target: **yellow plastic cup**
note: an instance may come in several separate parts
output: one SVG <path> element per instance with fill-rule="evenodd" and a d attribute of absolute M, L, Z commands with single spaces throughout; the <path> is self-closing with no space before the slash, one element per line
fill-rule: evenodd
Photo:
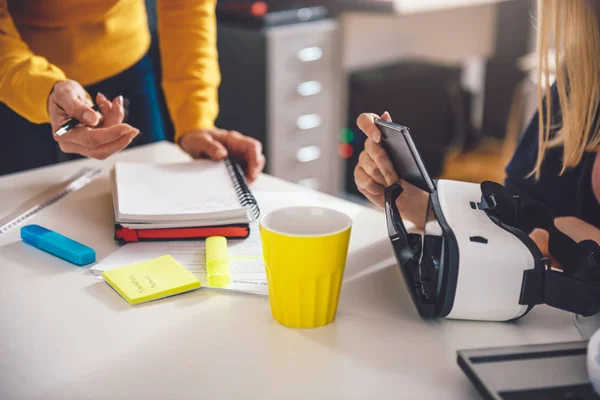
<path fill-rule="evenodd" d="M 260 229 L 268 286 L 270 304 L 273 317 L 282 325 L 298 328 L 313 328 L 326 325 L 335 319 L 346 261 L 352 223 L 351 218 L 339 211 L 318 207 L 290 207 L 273 211 L 262 218 L 260 225 Z"/>

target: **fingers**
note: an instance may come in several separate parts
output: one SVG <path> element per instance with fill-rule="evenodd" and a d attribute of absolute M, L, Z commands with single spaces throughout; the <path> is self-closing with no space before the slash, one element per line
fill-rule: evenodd
<path fill-rule="evenodd" d="M 104 117 L 103 126 L 106 127 L 119 124 L 123 122 L 125 116 L 125 112 L 123 98 L 122 96 L 117 96 L 112 102 L 110 111 L 106 114 L 103 113 Z"/>
<path fill-rule="evenodd" d="M 89 126 L 96 126 L 100 121 L 100 115 L 93 110 L 89 100 L 86 96 L 85 91 L 81 85 L 74 81 L 59 82 L 55 85 L 48 101 L 54 103 L 58 109 L 64 111 L 63 119 L 74 118 Z"/>
<path fill-rule="evenodd" d="M 101 112 L 104 118 L 110 113 L 112 107 L 112 103 L 101 93 L 99 92 L 96 97 L 96 103 L 100 109 Z"/>
<path fill-rule="evenodd" d="M 385 186 L 386 182 L 381 172 L 373 160 L 370 156 L 368 152 L 364 151 L 359 155 L 359 164 L 366 173 L 376 182 L 381 185 Z"/>
<path fill-rule="evenodd" d="M 539 228 L 535 228 L 529 235 L 539 249 L 543 256 L 551 260 L 552 267 L 560 269 L 563 269 L 561 265 L 552 256 L 549 251 L 549 234 L 546 230 Z"/>
<path fill-rule="evenodd" d="M 382 146 L 378 144 L 371 140 L 367 139 L 365 142 L 365 150 L 375 164 L 380 173 L 384 179 L 386 186 L 390 186 L 398 181 L 398 176 L 391 161 Z"/>
<path fill-rule="evenodd" d="M 54 136 L 62 151 L 66 153 L 75 153 L 94 158 L 103 159 L 126 148 L 140 131 L 127 124 L 122 124 L 124 116 L 123 98 L 120 96 L 112 102 L 99 92 L 95 99 L 101 112 L 99 113 L 92 109 L 93 103 L 87 96 L 84 88 L 78 83 L 74 81 L 64 81 L 56 83 L 48 99 L 48 107 L 53 129 L 55 129 L 70 118 L 75 118 L 88 126 L 78 126 L 70 130 L 60 137 Z M 93 129 L 89 127 L 98 127 Z"/>
<path fill-rule="evenodd" d="M 381 135 L 374 122 L 378 117 L 374 114 L 364 113 L 359 116 L 357 122 L 359 127 L 368 137 L 365 143 L 365 149 L 359 156 L 359 161 L 354 172 L 355 181 L 358 189 L 366 198 L 376 205 L 384 207 L 384 194 L 385 188 L 390 186 L 398 181 L 398 176 L 389 157 L 379 142 L 381 139 Z M 387 111 L 380 117 L 387 121 L 391 121 L 391 117 Z"/>
<path fill-rule="evenodd" d="M 368 194 L 374 196 L 378 196 L 383 195 L 385 190 L 384 186 L 378 183 L 365 171 L 361 165 L 357 165 L 354 171 L 354 175 L 356 184 L 359 190 L 364 194 Z"/>
<path fill-rule="evenodd" d="M 139 130 L 135 129 L 112 142 L 104 144 L 94 149 L 90 149 L 76 143 L 70 142 L 61 143 L 60 146 L 61 150 L 66 153 L 74 153 L 93 158 L 102 160 L 125 149 L 139 133 Z"/>
<path fill-rule="evenodd" d="M 384 197 L 384 188 L 380 185 L 375 182 L 360 166 L 357 166 L 354 173 L 355 179 L 359 192 L 363 194 L 366 198 L 374 204 L 379 207 L 384 207 L 385 200 Z"/>
<path fill-rule="evenodd" d="M 379 143 L 381 140 L 381 134 L 376 125 L 375 124 L 375 119 L 379 118 L 376 114 L 370 113 L 361 113 L 357 119 L 357 126 L 372 140 L 376 143 Z"/>
<path fill-rule="evenodd" d="M 246 176 L 250 183 L 252 182 L 257 178 L 264 168 L 266 160 L 262 152 L 262 144 L 256 139 L 243 135 L 236 131 L 232 131 L 227 135 L 225 137 L 226 145 L 227 147 L 235 157 L 240 158 L 245 162 Z"/>
<path fill-rule="evenodd" d="M 189 154 L 195 158 L 205 155 L 214 160 L 221 160 L 230 155 L 237 159 L 243 163 L 247 179 L 250 183 L 255 180 L 264 168 L 265 164 L 265 158 L 262 152 L 262 144 L 256 139 L 243 135 L 236 131 L 228 131 L 216 128 L 208 130 L 202 130 L 190 132 L 183 135 L 179 141 L 180 146 Z"/>
<path fill-rule="evenodd" d="M 181 145 L 192 157 L 197 158 L 204 156 L 206 156 L 213 160 L 223 160 L 228 156 L 228 152 L 225 146 L 214 138 L 209 132 L 205 131 L 192 132 L 194 133 L 187 134 L 182 137 Z"/>
<path fill-rule="evenodd" d="M 106 127 L 122 123 L 124 121 L 125 113 L 124 100 L 122 96 L 118 96 L 114 98 L 112 102 L 107 99 L 102 93 L 97 93 L 96 101 L 101 111 L 103 117 L 102 126 Z"/>
<path fill-rule="evenodd" d="M 92 127 L 97 125 L 100 121 L 100 117 L 85 100 L 77 98 L 67 97 L 63 97 L 59 105 L 70 117 L 74 118 L 87 125 Z"/>
<path fill-rule="evenodd" d="M 124 135 L 119 139 L 113 142 L 105 144 L 95 149 L 90 152 L 89 157 L 90 157 L 102 160 L 125 149 L 133 140 L 139 133 L 139 130 L 135 129 L 128 133 Z"/>
<path fill-rule="evenodd" d="M 262 152 L 262 145 L 257 139 L 248 138 L 247 152 L 246 163 L 246 174 L 247 178 L 250 183 L 257 179 L 259 175 L 265 167 L 266 160 Z"/>
<path fill-rule="evenodd" d="M 133 131 L 137 132 L 136 136 L 140 131 L 127 124 L 119 124 L 108 127 L 92 129 L 84 126 L 79 126 L 71 130 L 59 137 L 55 136 L 55 140 L 61 145 L 67 143 L 75 144 L 85 149 L 92 150 L 104 145 L 120 139 L 124 136 L 129 134 Z"/>

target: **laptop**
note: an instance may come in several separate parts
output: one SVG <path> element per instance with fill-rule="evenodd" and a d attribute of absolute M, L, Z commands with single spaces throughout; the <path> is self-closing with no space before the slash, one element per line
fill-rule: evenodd
<path fill-rule="evenodd" d="M 589 380 L 587 370 L 587 341 L 579 341 L 563 343 L 466 350 L 457 351 L 457 361 L 459 365 L 477 389 L 484 399 L 497 400 L 552 400 L 567 399 L 596 400 L 600 398 L 595 392 Z"/>

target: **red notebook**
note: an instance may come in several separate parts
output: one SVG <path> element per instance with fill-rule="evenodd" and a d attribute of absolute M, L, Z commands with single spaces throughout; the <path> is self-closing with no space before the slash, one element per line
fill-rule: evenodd
<path fill-rule="evenodd" d="M 148 229 L 135 229 L 123 227 L 117 223 L 115 226 L 115 240 L 126 242 L 133 242 L 155 240 L 181 240 L 186 239 L 190 240 L 197 239 L 204 239 L 213 236 L 223 236 L 230 239 L 243 239 L 248 237 L 250 233 L 250 229 L 249 225 L 235 225 L 208 227 L 180 228 Z"/>

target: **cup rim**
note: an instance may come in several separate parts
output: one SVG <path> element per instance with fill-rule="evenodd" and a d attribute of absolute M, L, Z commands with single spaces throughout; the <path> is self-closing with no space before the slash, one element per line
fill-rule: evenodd
<path fill-rule="evenodd" d="M 348 230 L 352 227 L 353 222 L 351 217 L 341 211 L 326 207 L 318 206 L 287 206 L 289 207 L 284 207 L 273 210 L 264 215 L 260 218 L 259 225 L 263 228 L 269 231 L 283 236 L 294 237 L 314 237 L 314 238 L 330 236 L 338 234 L 344 232 Z M 328 212 L 332 212 L 343 216 L 347 220 L 347 224 L 341 229 L 321 234 L 300 234 L 288 233 L 277 230 L 265 225 L 264 220 L 270 215 L 274 213 L 291 209 L 319 209 L 324 210 Z"/>

